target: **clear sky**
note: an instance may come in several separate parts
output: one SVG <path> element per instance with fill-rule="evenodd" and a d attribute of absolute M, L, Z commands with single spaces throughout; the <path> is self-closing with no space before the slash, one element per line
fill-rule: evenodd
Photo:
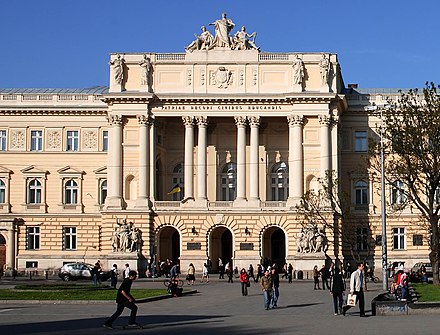
<path fill-rule="evenodd" d="M 184 52 L 184 47 L 194 39 L 194 33 L 199 33 L 201 25 L 207 25 L 220 17 L 223 11 L 237 24 L 233 32 L 244 24 L 249 32 L 257 31 L 256 43 L 264 52 L 332 52 L 338 54 L 345 83 L 358 83 L 361 88 L 407 88 L 422 87 L 426 81 L 440 82 L 439 22 L 440 4 L 439 0 L 367 0 L 339 1 L 335 0 L 88 0 L 2 0 L 0 8 L 0 88 L 7 88 L 83 88 L 98 85 L 108 85 L 109 77 L 108 61 L 110 52 Z"/>

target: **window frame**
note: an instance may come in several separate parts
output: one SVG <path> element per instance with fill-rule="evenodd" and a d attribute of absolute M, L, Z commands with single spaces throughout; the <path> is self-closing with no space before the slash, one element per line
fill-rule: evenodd
<path fill-rule="evenodd" d="M 102 133 L 102 147 L 101 151 L 104 152 L 108 152 L 109 139 L 108 134 L 109 133 L 108 130 L 103 130 Z"/>
<path fill-rule="evenodd" d="M 392 227 L 393 245 L 393 250 L 406 250 L 406 231 L 405 227 L 394 227 L 393 229 Z"/>
<path fill-rule="evenodd" d="M 235 201 L 237 194 L 237 164 L 234 162 L 230 162 L 225 164 L 221 170 L 220 179 L 220 201 Z"/>
<path fill-rule="evenodd" d="M 29 178 L 27 182 L 27 199 L 26 203 L 29 205 L 40 205 L 43 203 L 42 200 L 43 186 L 41 181 L 39 177 L 35 177 L 33 178 Z"/>
<path fill-rule="evenodd" d="M 368 228 L 366 227 L 359 227 L 357 228 L 356 229 L 356 246 L 358 251 L 368 251 L 369 247 L 369 241 L 368 236 L 369 238 Z"/>
<path fill-rule="evenodd" d="M 6 151 L 7 149 L 7 130 L 5 129 L 0 129 L 0 151 Z"/>
<path fill-rule="evenodd" d="M 36 130 L 30 130 L 30 151 L 37 152 L 43 151 L 43 130 L 34 129 Z"/>
<path fill-rule="evenodd" d="M 403 206 L 407 203 L 407 199 L 406 192 L 405 193 L 406 186 L 404 182 L 398 179 L 391 183 L 391 192 L 390 197 L 391 195 L 390 201 L 391 205 L 396 206 Z"/>
<path fill-rule="evenodd" d="M 355 130 L 354 133 L 354 152 L 367 152 L 368 150 L 368 132 L 365 130 Z M 364 135 L 365 136 L 360 136 L 360 135 Z"/>
<path fill-rule="evenodd" d="M 354 204 L 358 206 L 365 206 L 369 205 L 369 183 L 366 181 L 362 179 L 363 180 L 358 180 L 354 182 Z"/>
<path fill-rule="evenodd" d="M 66 151 L 71 152 L 78 152 L 79 150 L 79 130 L 67 130 L 66 133 Z"/>
<path fill-rule="evenodd" d="M 41 248 L 41 232 L 40 227 L 36 226 L 27 226 L 26 229 L 26 233 L 27 237 L 26 242 L 26 250 L 40 250 Z"/>
<path fill-rule="evenodd" d="M 70 226 L 66 226 L 64 227 L 63 228 L 63 235 L 64 239 L 63 244 L 63 249 L 67 251 L 73 251 L 77 250 L 77 227 Z"/>
<path fill-rule="evenodd" d="M 289 168 L 287 162 L 278 162 L 273 165 L 271 171 L 269 178 L 270 178 L 270 187 L 271 193 L 270 191 L 272 201 L 286 201 L 289 195 Z"/>
<path fill-rule="evenodd" d="M 64 185 L 63 192 L 64 190 L 63 204 L 66 205 L 77 205 L 78 203 L 78 198 L 79 188 L 78 183 L 74 178 L 64 179 Z"/>

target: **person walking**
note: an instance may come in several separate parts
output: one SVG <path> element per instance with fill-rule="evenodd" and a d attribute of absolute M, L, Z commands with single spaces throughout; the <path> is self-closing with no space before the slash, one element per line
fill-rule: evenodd
<path fill-rule="evenodd" d="M 254 274 L 254 269 L 252 264 L 250 264 L 248 270 L 248 276 L 250 281 L 250 278 L 253 278 L 253 281 L 256 282 L 256 280 Z"/>
<path fill-rule="evenodd" d="M 365 302 L 363 288 L 363 264 L 358 262 L 357 266 L 357 270 L 352 273 L 350 279 L 350 294 L 355 294 L 359 303 L 360 318 L 361 317 L 365 317 Z M 345 305 L 343 308 L 343 315 L 345 316 L 348 309 L 349 309 L 353 306 Z"/>
<path fill-rule="evenodd" d="M 242 296 L 247 296 L 248 294 L 248 287 L 250 287 L 249 275 L 248 274 L 245 269 L 246 268 L 242 268 L 242 269 L 240 272 L 240 277 L 239 277 L 241 285 Z"/>
<path fill-rule="evenodd" d="M 100 277 L 101 267 L 99 261 L 98 262 L 97 261 L 91 271 L 92 279 L 95 286 L 99 285 L 97 284 L 101 285 Z"/>
<path fill-rule="evenodd" d="M 187 272 L 187 277 L 188 285 L 194 285 L 195 277 L 195 268 L 193 264 L 194 263 L 190 263 Z"/>
<path fill-rule="evenodd" d="M 333 275 L 330 284 L 330 292 L 333 298 L 334 311 L 334 315 L 338 315 L 342 313 L 343 297 L 343 292 L 344 292 L 346 288 L 344 279 L 340 270 L 338 267 L 335 267 L 333 271 Z"/>
<path fill-rule="evenodd" d="M 328 280 L 328 269 L 324 266 L 326 265 L 322 265 L 322 267 L 320 271 L 320 273 L 322 281 L 322 289 L 324 290 L 327 289 L 325 288 L 330 289 L 329 283 Z"/>
<path fill-rule="evenodd" d="M 293 265 L 292 267 L 291 263 L 290 262 L 287 269 L 287 273 L 288 283 L 292 283 Z"/>
<path fill-rule="evenodd" d="M 130 293 L 131 287 L 133 282 L 137 277 L 137 271 L 131 270 L 120 286 L 117 295 L 116 299 L 117 307 L 116 312 L 104 323 L 103 327 L 113 329 L 113 323 L 122 313 L 125 308 L 127 308 L 131 310 L 129 321 L 127 327 L 132 328 L 142 328 L 136 321 L 137 307 L 135 303 L 135 299 L 133 297 Z"/>
<path fill-rule="evenodd" d="M 206 263 L 204 263 L 202 271 L 202 275 L 201 282 L 202 283 L 204 279 L 206 279 L 206 283 L 209 283 L 209 272 L 208 267 Z"/>
<path fill-rule="evenodd" d="M 261 279 L 264 274 L 262 269 L 262 265 L 260 264 L 258 264 L 257 267 L 257 276 L 255 280 L 255 282 L 257 282 Z"/>
<path fill-rule="evenodd" d="M 273 267 L 271 271 L 271 275 L 273 283 L 273 292 L 271 302 L 271 308 L 275 309 L 278 307 L 277 304 L 279 297 L 279 291 L 280 279 L 278 271 L 276 267 Z"/>
<path fill-rule="evenodd" d="M 262 289 L 264 298 L 264 306 L 266 310 L 270 310 L 270 304 L 272 299 L 273 287 L 273 281 L 269 271 L 270 270 L 266 270 L 263 277 L 262 277 L 260 281 L 260 285 Z"/>
<path fill-rule="evenodd" d="M 219 266 L 218 264 L 219 274 L 219 279 L 224 279 L 224 266 L 221 258 L 218 259 Z"/>
<path fill-rule="evenodd" d="M 123 274 L 123 278 L 125 279 L 128 278 L 129 274 L 129 273 L 131 270 L 128 263 L 125 264 L 125 269 Z"/>
<path fill-rule="evenodd" d="M 320 273 L 316 264 L 313 269 L 314 286 L 314 290 L 319 290 L 321 289 L 319 285 L 319 279 Z"/>
<path fill-rule="evenodd" d="M 111 287 L 115 289 L 116 289 L 117 281 L 118 272 L 117 268 L 117 264 L 113 264 L 113 265 L 110 271 L 111 283 Z"/>
<path fill-rule="evenodd" d="M 231 262 L 228 262 L 225 267 L 228 278 L 228 283 L 233 283 L 233 281 L 234 271 L 233 271 Z"/>

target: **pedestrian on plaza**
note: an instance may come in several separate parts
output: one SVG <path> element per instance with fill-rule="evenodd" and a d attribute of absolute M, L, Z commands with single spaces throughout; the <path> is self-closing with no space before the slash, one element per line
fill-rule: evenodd
<path fill-rule="evenodd" d="M 224 279 L 224 266 L 221 258 L 218 258 L 218 263 L 219 263 L 218 267 L 219 271 L 219 279 Z"/>
<path fill-rule="evenodd" d="M 123 278 L 125 279 L 128 278 L 129 274 L 129 273 L 131 270 L 128 263 L 125 264 L 125 269 L 123 274 Z"/>
<path fill-rule="evenodd" d="M 194 285 L 195 277 L 195 273 L 196 271 L 194 266 L 193 263 L 190 263 L 187 272 L 187 277 L 188 285 Z"/>
<path fill-rule="evenodd" d="M 120 286 L 117 295 L 116 299 L 117 307 L 116 312 L 104 323 L 103 327 L 113 329 L 113 323 L 122 313 L 125 308 L 127 308 L 131 310 L 128 327 L 136 328 L 140 328 L 142 327 L 138 324 L 136 322 L 137 307 L 135 303 L 135 299 L 133 297 L 130 293 L 131 287 L 133 282 L 137 277 L 137 271 L 131 270 Z"/>
<path fill-rule="evenodd" d="M 98 262 L 97 261 L 91 271 L 92 279 L 95 286 L 96 286 L 101 284 L 100 277 L 101 267 L 99 261 Z"/>
<path fill-rule="evenodd" d="M 316 264 L 313 269 L 314 286 L 314 290 L 319 290 L 321 289 L 319 285 L 319 281 L 320 273 Z"/>
<path fill-rule="evenodd" d="M 282 278 L 283 278 L 287 279 L 288 277 L 288 264 L 286 263 L 284 263 L 283 267 L 283 271 Z"/>
<path fill-rule="evenodd" d="M 331 287 L 331 286 L 333 278 L 335 271 L 335 263 L 333 262 L 331 262 L 330 266 L 327 273 L 328 277 L 329 286 L 328 288 L 330 291 Z"/>
<path fill-rule="evenodd" d="M 117 281 L 118 272 L 117 268 L 117 264 L 113 264 L 113 265 L 110 271 L 111 283 L 111 287 L 115 289 L 116 289 Z"/>
<path fill-rule="evenodd" d="M 330 286 L 328 280 L 328 269 L 324 266 L 326 265 L 322 265 L 322 267 L 320 271 L 320 273 L 322 281 L 322 289 L 324 290 L 327 289 L 325 288 L 330 289 Z"/>
<path fill-rule="evenodd" d="M 257 266 L 257 276 L 255 280 L 255 282 L 258 282 L 262 277 L 264 272 L 263 271 L 262 266 L 263 265 L 259 264 Z"/>
<path fill-rule="evenodd" d="M 204 263 L 202 271 L 202 275 L 201 282 L 202 283 L 204 279 L 206 279 L 206 283 L 209 283 L 209 272 L 208 267 L 206 263 Z"/>
<path fill-rule="evenodd" d="M 242 296 L 247 296 L 248 294 L 248 287 L 250 287 L 250 285 L 249 276 L 244 267 L 242 269 L 240 272 L 240 280 L 242 292 Z"/>
<path fill-rule="evenodd" d="M 288 283 L 292 283 L 293 265 L 292 267 L 291 263 L 290 262 L 287 269 L 287 273 Z"/>
<path fill-rule="evenodd" d="M 350 279 L 350 294 L 354 294 L 357 296 L 357 300 L 359 304 L 360 317 L 365 317 L 365 302 L 363 288 L 363 263 L 358 263 L 357 266 L 357 270 L 352 273 Z M 343 307 L 343 315 L 345 316 L 348 309 L 349 309 L 353 306 L 346 305 L 344 306 Z"/>
<path fill-rule="evenodd" d="M 333 298 L 334 311 L 334 315 L 338 315 L 342 313 L 343 299 L 343 292 L 344 292 L 346 288 L 345 281 L 339 268 L 335 266 L 333 273 L 330 292 Z"/>
<path fill-rule="evenodd" d="M 263 277 L 262 277 L 260 281 L 260 285 L 262 289 L 264 298 L 264 306 L 266 310 L 270 310 L 270 304 L 272 299 L 273 289 L 273 282 L 269 270 L 266 270 Z"/>
<path fill-rule="evenodd" d="M 228 278 L 228 283 L 233 283 L 233 281 L 234 271 L 233 271 L 231 262 L 228 262 L 225 267 Z"/>
<path fill-rule="evenodd" d="M 252 278 L 253 278 L 254 282 L 256 282 L 256 280 L 254 274 L 254 269 L 252 264 L 250 264 L 248 270 L 248 275 L 249 279 Z"/>
<path fill-rule="evenodd" d="M 272 267 L 271 271 L 271 275 L 273 283 L 273 292 L 271 302 L 271 308 L 275 309 L 278 307 L 277 304 L 279 297 L 279 291 L 280 279 L 278 271 L 276 267 Z"/>
<path fill-rule="evenodd" d="M 177 263 L 171 267 L 169 275 L 170 279 L 170 281 L 175 279 L 179 276 L 180 272 L 180 268 L 178 263 Z"/>
<path fill-rule="evenodd" d="M 209 256 L 207 258 L 206 265 L 207 263 L 208 273 L 210 273 L 212 269 L 212 262 Z"/>

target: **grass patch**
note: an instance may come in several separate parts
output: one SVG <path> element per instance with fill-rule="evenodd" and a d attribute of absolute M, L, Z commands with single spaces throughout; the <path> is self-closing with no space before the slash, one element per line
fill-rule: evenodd
<path fill-rule="evenodd" d="M 414 283 L 410 285 L 415 289 L 418 296 L 419 296 L 418 301 L 423 302 L 440 302 L 440 285 L 424 284 L 418 283 Z"/>
<path fill-rule="evenodd" d="M 113 289 L 108 286 L 99 286 L 97 287 L 89 285 L 71 285 L 56 284 L 54 285 L 18 285 L 13 289 L 0 289 L 0 300 L 106 300 L 113 301 L 116 297 L 117 290 Z M 137 299 L 142 299 L 167 294 L 166 289 L 132 289 L 131 294 Z"/>

